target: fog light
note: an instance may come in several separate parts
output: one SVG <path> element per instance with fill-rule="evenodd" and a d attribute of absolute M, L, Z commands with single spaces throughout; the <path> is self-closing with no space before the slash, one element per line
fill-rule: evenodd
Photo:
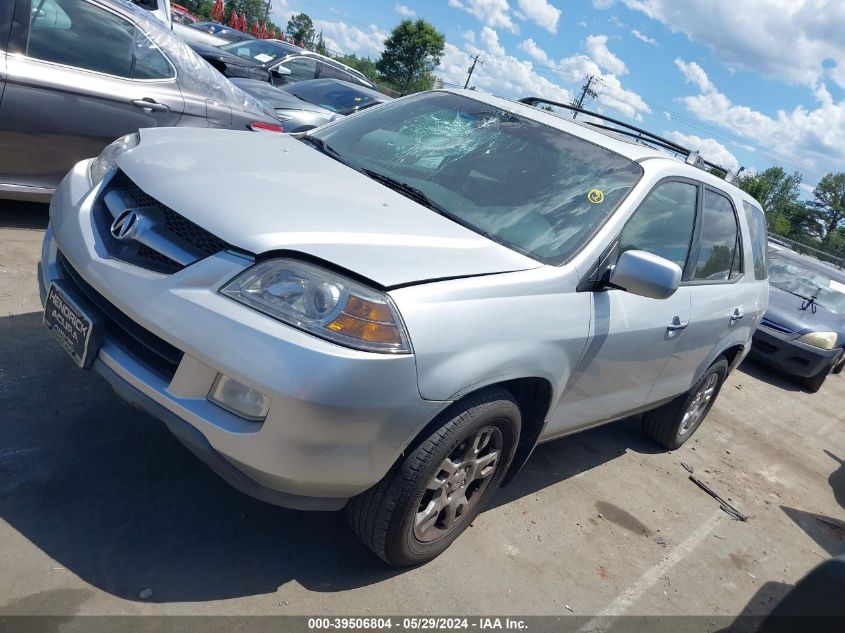
<path fill-rule="evenodd" d="M 265 395 L 224 374 L 218 374 L 207 396 L 208 400 L 241 417 L 254 421 L 263 421 L 266 417 L 270 407 L 270 399 Z"/>

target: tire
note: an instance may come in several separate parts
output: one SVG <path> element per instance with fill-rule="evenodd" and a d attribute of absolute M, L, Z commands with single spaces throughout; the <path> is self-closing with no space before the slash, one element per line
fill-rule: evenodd
<path fill-rule="evenodd" d="M 376 485 L 350 501 L 347 507 L 347 517 L 353 530 L 376 555 L 392 566 L 408 566 L 428 562 L 443 552 L 462 533 L 485 506 L 498 487 L 510 464 L 516 449 L 521 428 L 520 410 L 513 396 L 503 388 L 495 387 L 471 395 L 443 412 L 430 427 L 431 433 Z"/>
<path fill-rule="evenodd" d="M 669 450 L 675 450 L 684 444 L 694 433 L 706 417 L 717 397 L 727 375 L 728 363 L 726 359 L 720 358 L 712 364 L 685 394 L 643 415 L 643 431 L 645 435 Z M 694 413 L 691 409 L 694 405 L 698 408 Z M 686 417 L 688 412 L 693 419 Z"/>

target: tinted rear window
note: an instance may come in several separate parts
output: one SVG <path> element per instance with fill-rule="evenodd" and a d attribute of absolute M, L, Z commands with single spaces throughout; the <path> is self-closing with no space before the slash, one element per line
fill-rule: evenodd
<path fill-rule="evenodd" d="M 351 84 L 340 82 L 297 82 L 285 88 L 285 90 L 306 101 L 340 114 L 347 115 L 374 105 L 381 102 L 371 95 L 357 89 Z"/>

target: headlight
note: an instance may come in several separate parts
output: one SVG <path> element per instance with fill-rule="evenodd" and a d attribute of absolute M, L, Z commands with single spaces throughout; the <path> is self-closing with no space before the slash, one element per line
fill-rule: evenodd
<path fill-rule="evenodd" d="M 109 171 L 115 167 L 117 158 L 125 152 L 137 146 L 139 142 L 139 133 L 132 133 L 119 138 L 107 146 L 95 160 L 91 164 L 89 170 L 89 174 L 92 186 L 98 185 Z"/>
<path fill-rule="evenodd" d="M 833 349 L 836 343 L 837 335 L 835 332 L 812 332 L 798 337 L 798 341 L 812 346 L 827 350 Z"/>
<path fill-rule="evenodd" d="M 386 294 L 320 267 L 292 259 L 274 259 L 249 268 L 220 289 L 220 293 L 267 315 L 318 336 L 345 346 L 368 351 L 388 353 L 411 353 L 410 343 L 397 309 Z"/>

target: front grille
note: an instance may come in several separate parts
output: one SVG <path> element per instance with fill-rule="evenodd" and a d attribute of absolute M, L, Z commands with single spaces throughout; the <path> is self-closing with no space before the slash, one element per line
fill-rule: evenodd
<path fill-rule="evenodd" d="M 189 244 L 208 257 L 229 248 L 228 244 L 201 227 L 183 217 L 168 207 L 159 202 L 144 192 L 123 174 L 126 181 L 125 190 L 138 207 L 157 207 L 162 213 L 164 217 L 164 227 L 166 231 L 182 241 Z"/>
<path fill-rule="evenodd" d="M 85 301 L 96 310 L 103 323 L 107 335 L 142 365 L 168 382 L 172 379 L 183 356 L 183 352 L 144 328 L 129 317 L 105 298 L 82 278 L 62 254 L 58 253 L 58 261 L 64 280 L 70 291 Z"/>
<path fill-rule="evenodd" d="M 172 274 L 199 260 L 233 248 L 227 243 L 160 202 L 145 192 L 122 172 L 118 171 L 99 195 L 93 206 L 93 215 L 95 227 L 105 249 L 111 257 L 156 272 Z M 140 231 L 128 239 L 118 240 L 110 231 L 115 218 L 127 210 L 133 210 L 142 219 Z"/>

